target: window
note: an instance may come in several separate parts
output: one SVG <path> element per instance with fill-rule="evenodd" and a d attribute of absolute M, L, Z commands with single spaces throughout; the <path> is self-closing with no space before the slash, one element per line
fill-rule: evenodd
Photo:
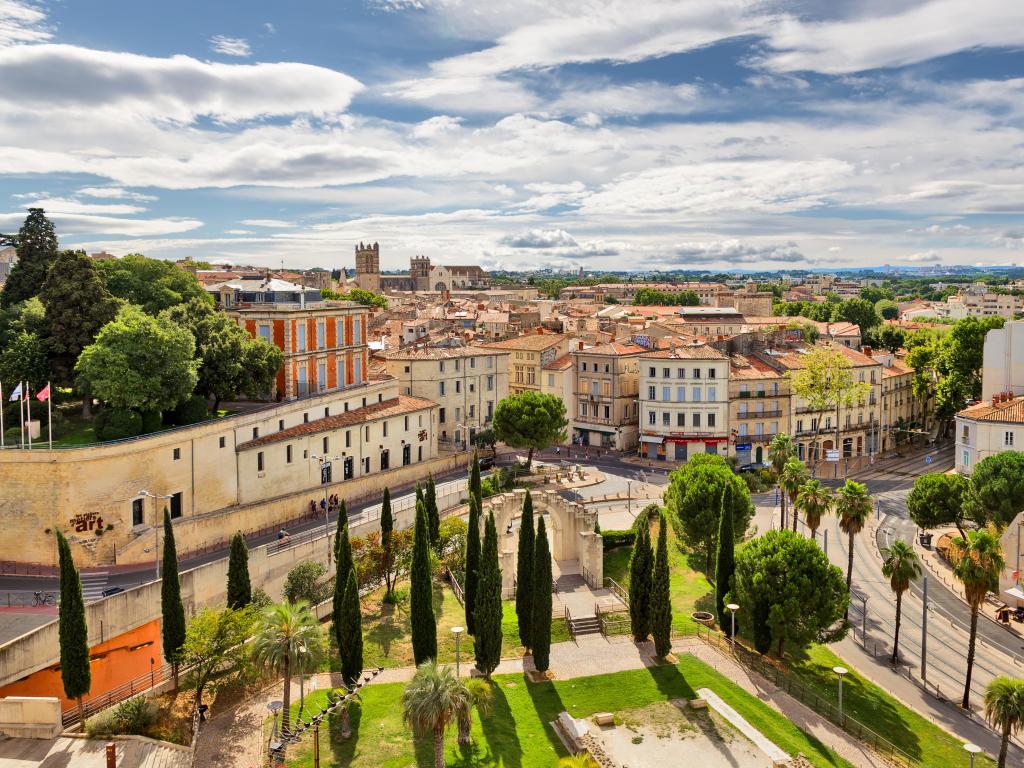
<path fill-rule="evenodd" d="M 650 425 L 656 425 L 657 421 L 656 412 L 654 411 L 650 411 L 648 416 L 648 420 Z"/>
<path fill-rule="evenodd" d="M 555 378 L 554 374 L 549 373 L 547 376 L 547 386 L 552 387 L 553 387 L 555 382 Z"/>
<path fill-rule="evenodd" d="M 317 349 L 324 349 L 326 345 L 326 322 L 322 320 L 317 323 L 316 331 L 317 333 Z"/>
<path fill-rule="evenodd" d="M 423 447 L 418 445 L 417 460 L 420 463 L 423 459 Z"/>
<path fill-rule="evenodd" d="M 587 372 L 587 364 L 584 360 L 582 363 L 581 361 L 581 370 L 585 372 L 586 370 Z"/>
<path fill-rule="evenodd" d="M 663 372 L 662 374 L 663 378 L 669 378 L 670 376 L 670 369 L 666 367 L 667 368 L 663 368 Z"/>
<path fill-rule="evenodd" d="M 308 423 L 309 421 L 309 416 L 308 412 L 304 413 L 303 414 L 303 423 Z"/>
<path fill-rule="evenodd" d="M 364 429 L 364 440 L 368 442 L 370 439 L 370 428 L 371 427 L 367 426 Z"/>
<path fill-rule="evenodd" d="M 226 446 L 226 438 L 222 435 L 219 439 L 219 447 L 221 448 L 225 448 Z"/>
<path fill-rule="evenodd" d="M 686 402 L 686 388 L 682 386 L 676 388 L 676 398 L 677 402 Z"/>
<path fill-rule="evenodd" d="M 778 434 L 778 422 L 776 421 L 771 423 L 771 434 L 774 435 Z"/>
<path fill-rule="evenodd" d="M 262 451 L 257 453 L 257 468 L 258 472 L 264 472 L 264 454 Z"/>
<path fill-rule="evenodd" d="M 581 402 L 579 405 L 581 417 L 586 417 L 588 414 L 588 404 L 585 402 Z"/>
<path fill-rule="evenodd" d="M 252 439 L 257 439 L 259 436 L 259 428 L 255 426 L 252 430 Z"/>
<path fill-rule="evenodd" d="M 354 344 L 358 345 L 363 343 L 364 340 L 362 336 L 362 323 L 361 318 L 357 317 L 353 321 L 353 336 Z"/>
<path fill-rule="evenodd" d="M 692 413 L 692 426 L 698 429 L 701 425 L 701 413 Z"/>
<path fill-rule="evenodd" d="M 259 326 L 258 333 L 260 338 L 264 340 L 268 343 L 272 343 L 271 330 L 270 325 L 263 324 Z"/>
<path fill-rule="evenodd" d="M 382 436 L 386 438 L 388 435 L 388 422 L 384 421 L 382 425 Z"/>
<path fill-rule="evenodd" d="M 799 433 L 804 431 L 803 423 L 803 419 L 798 419 L 797 422 L 796 432 Z"/>
<path fill-rule="evenodd" d="M 403 429 L 408 432 L 409 426 L 409 417 L 405 416 L 403 420 Z"/>
<path fill-rule="evenodd" d="M 181 456 L 181 449 L 179 448 L 174 448 L 172 452 L 173 460 L 178 461 L 176 460 L 180 460 Z"/>
<path fill-rule="evenodd" d="M 650 367 L 649 368 L 649 377 L 651 378 L 655 378 L 656 376 L 656 367 L 652 366 Z"/>
<path fill-rule="evenodd" d="M 700 402 L 702 399 L 702 391 L 700 387 L 694 387 L 692 390 L 692 398 L 693 402 Z"/>
<path fill-rule="evenodd" d="M 716 427 L 716 413 L 708 413 L 707 416 L 707 427 Z"/>
<path fill-rule="evenodd" d="M 279 431 L 283 431 L 285 428 L 285 423 L 284 419 L 279 419 L 278 423 L 278 427 Z"/>
<path fill-rule="evenodd" d="M 679 412 L 677 415 L 677 427 L 685 427 L 685 413 Z"/>
<path fill-rule="evenodd" d="M 439 361 L 439 370 L 442 374 L 445 370 L 445 362 L 446 361 L 443 360 Z"/>
<path fill-rule="evenodd" d="M 346 430 L 345 435 L 345 447 L 347 448 L 351 447 L 351 430 Z"/>
<path fill-rule="evenodd" d="M 708 378 L 711 379 L 715 379 L 716 377 L 716 369 L 712 368 L 708 368 Z"/>
<path fill-rule="evenodd" d="M 656 387 L 652 385 L 648 387 L 648 400 L 656 400 Z"/>
<path fill-rule="evenodd" d="M 132 525 L 136 526 L 144 524 L 144 500 L 140 498 L 132 500 Z"/>
<path fill-rule="evenodd" d="M 455 389 L 456 393 L 461 393 L 461 380 L 456 380 L 455 383 Z"/>
<path fill-rule="evenodd" d="M 446 393 L 446 382 L 440 380 L 439 385 L 439 395 L 443 397 Z"/>
<path fill-rule="evenodd" d="M 494 387 L 494 375 L 487 375 L 487 391 L 493 391 Z"/>
<path fill-rule="evenodd" d="M 1004 447 L 1014 447 L 1014 434 L 1011 430 L 1004 433 Z"/>
<path fill-rule="evenodd" d="M 183 512 L 183 504 L 182 506 L 183 496 L 182 492 L 177 492 L 172 495 L 170 501 L 170 517 L 173 519 L 181 517 Z"/>
<path fill-rule="evenodd" d="M 438 415 L 440 423 L 446 423 L 446 409 L 442 407 L 439 410 Z"/>
<path fill-rule="evenodd" d="M 662 425 L 668 427 L 666 426 L 671 426 L 671 412 L 662 412 Z"/>
<path fill-rule="evenodd" d="M 471 369 L 475 369 L 475 358 L 470 357 L 472 358 L 469 358 L 469 366 Z"/>
<path fill-rule="evenodd" d="M 322 440 L 322 452 L 326 455 L 329 451 L 329 437 L 325 436 Z"/>
<path fill-rule="evenodd" d="M 604 407 L 603 405 L 604 417 L 606 419 L 610 419 L 610 406 L 606 405 Z"/>
<path fill-rule="evenodd" d="M 717 394 L 716 387 L 709 386 L 707 389 L 707 400 L 710 402 L 715 402 L 717 399 Z"/>
<path fill-rule="evenodd" d="M 486 367 L 489 369 L 493 368 L 493 358 L 491 357 L 487 357 L 486 359 L 487 363 Z"/>
<path fill-rule="evenodd" d="M 681 368 L 677 368 L 677 378 L 681 379 L 685 379 L 685 368 L 679 367 Z"/>
<path fill-rule="evenodd" d="M 293 450 L 291 445 L 286 445 L 286 463 L 292 463 L 293 457 Z"/>
<path fill-rule="evenodd" d="M 662 400 L 666 402 L 671 401 L 671 387 L 665 386 L 662 389 Z"/>
<path fill-rule="evenodd" d="M 297 351 L 303 352 L 306 351 L 306 324 L 302 321 L 298 321 L 296 324 L 296 343 Z"/>
<path fill-rule="evenodd" d="M 693 378 L 696 379 L 700 379 L 701 377 L 701 370 L 698 368 L 694 368 L 693 371 Z"/>
<path fill-rule="evenodd" d="M 389 449 L 383 449 L 380 454 L 380 469 L 383 471 L 389 469 L 390 464 L 389 455 Z"/>

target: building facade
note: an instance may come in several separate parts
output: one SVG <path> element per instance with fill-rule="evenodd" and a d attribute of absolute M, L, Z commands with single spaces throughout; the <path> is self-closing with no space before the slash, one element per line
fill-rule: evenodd
<path fill-rule="evenodd" d="M 968 407 L 958 413 L 955 419 L 956 438 L 955 467 L 959 473 L 970 475 L 978 463 L 989 456 L 1006 451 L 1020 451 L 1024 445 L 1024 396 L 1016 396 L 1009 392 L 996 394 L 989 399 Z"/>
<path fill-rule="evenodd" d="M 790 416 L 791 412 L 790 381 L 785 375 L 754 355 L 733 354 L 730 359 L 729 404 L 729 419 L 736 458 L 740 465 L 764 463 L 767 459 L 768 446 L 775 435 L 781 432 L 791 434 Z"/>
<path fill-rule="evenodd" d="M 639 358 L 648 350 L 635 344 L 613 342 L 586 348 L 578 348 L 572 352 L 575 386 L 572 440 L 576 445 L 591 445 L 622 450 L 632 450 L 638 442 L 638 392 Z"/>
<path fill-rule="evenodd" d="M 569 339 L 561 334 L 544 332 L 537 328 L 537 332 L 514 337 L 500 341 L 485 343 L 482 348 L 509 352 L 509 393 L 514 394 L 526 391 L 541 392 L 542 368 L 569 351 Z"/>

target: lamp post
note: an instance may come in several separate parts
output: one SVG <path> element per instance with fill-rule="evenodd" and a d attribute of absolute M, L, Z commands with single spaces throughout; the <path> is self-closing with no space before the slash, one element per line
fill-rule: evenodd
<path fill-rule="evenodd" d="M 633 480 L 629 479 L 627 482 L 627 507 L 629 516 L 632 518 L 631 491 L 631 485 Z"/>
<path fill-rule="evenodd" d="M 159 543 L 160 521 L 158 518 L 159 514 L 159 510 L 157 510 L 154 523 L 155 543 L 155 576 L 156 580 L 160 580 L 160 566 Z M 157 500 L 163 499 L 164 500 L 171 499 L 174 495 L 162 495 L 154 494 L 147 490 L 143 489 L 138 492 L 137 496 L 151 498 Z"/>
<path fill-rule="evenodd" d="M 974 768 L 975 762 L 975 755 L 982 751 L 980 747 L 972 743 L 969 742 L 964 744 L 963 748 L 967 751 L 970 757 L 970 768 Z"/>
<path fill-rule="evenodd" d="M 862 601 L 862 644 L 866 649 L 866 607 L 869 596 L 866 594 L 858 595 Z"/>
<path fill-rule="evenodd" d="M 732 651 L 735 652 L 735 612 L 739 609 L 739 605 L 734 603 L 730 603 L 725 606 L 729 609 L 731 616 L 731 629 L 730 636 Z"/>
<path fill-rule="evenodd" d="M 307 652 L 307 648 L 304 644 L 300 644 L 297 649 L 299 654 L 299 658 L 300 686 L 300 707 L 298 713 L 300 721 L 304 706 L 304 689 L 305 667 L 305 655 Z"/>
<path fill-rule="evenodd" d="M 341 459 L 338 457 L 322 456 L 311 454 L 309 460 L 318 462 L 320 469 L 320 481 L 324 489 L 323 494 L 324 496 L 323 501 L 325 517 L 325 543 L 327 551 L 327 563 L 329 567 L 331 563 L 331 556 L 329 518 L 328 487 L 330 479 L 325 479 L 325 475 L 324 468 L 327 467 L 329 472 L 334 460 Z"/>
<path fill-rule="evenodd" d="M 837 674 L 838 680 L 838 716 L 840 728 L 842 727 L 843 721 L 843 678 L 849 672 L 845 667 L 837 666 L 832 669 Z"/>
<path fill-rule="evenodd" d="M 461 626 L 454 626 L 451 630 L 455 637 L 456 647 L 456 677 L 459 678 L 460 668 L 460 644 L 461 634 L 466 630 Z"/>

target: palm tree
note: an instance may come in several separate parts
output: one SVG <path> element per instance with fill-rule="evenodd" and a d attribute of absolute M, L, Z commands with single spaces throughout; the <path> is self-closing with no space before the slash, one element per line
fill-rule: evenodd
<path fill-rule="evenodd" d="M 872 503 L 865 485 L 848 479 L 840 491 L 835 506 L 839 519 L 841 530 L 848 535 L 848 565 L 846 581 L 848 594 L 851 590 L 855 537 L 863 528 L 870 514 Z M 848 618 L 848 606 L 844 618 Z"/>
<path fill-rule="evenodd" d="M 891 588 L 896 595 L 896 603 L 894 645 L 891 660 L 893 665 L 899 664 L 898 647 L 901 618 L 902 598 L 903 594 L 909 587 L 911 582 L 920 575 L 922 570 L 919 558 L 913 548 L 904 541 L 897 539 L 890 546 L 880 549 L 884 559 L 882 570 L 883 575 L 889 579 Z"/>
<path fill-rule="evenodd" d="M 458 679 L 450 666 L 439 667 L 434 659 L 429 659 L 419 665 L 413 679 L 404 690 L 402 696 L 403 718 L 418 736 L 433 735 L 434 744 L 435 768 L 445 768 L 444 748 L 444 734 L 448 725 L 472 708 L 472 696 L 466 686 Z"/>
<path fill-rule="evenodd" d="M 782 488 L 790 503 L 795 503 L 800 488 L 808 480 L 808 472 L 804 462 L 796 458 L 790 458 L 784 465 L 780 481 Z M 796 532 L 798 519 L 794 508 L 792 516 L 792 530 Z"/>
<path fill-rule="evenodd" d="M 294 662 L 306 655 L 310 647 L 322 647 L 319 625 L 307 602 L 301 600 L 295 603 L 284 602 L 270 606 L 261 616 L 256 633 L 253 650 L 254 659 L 260 664 L 283 676 L 284 680 L 282 719 L 282 728 L 287 729 L 289 725 L 290 685 Z"/>
<path fill-rule="evenodd" d="M 785 433 L 778 433 L 772 439 L 768 448 L 768 457 L 772 473 L 779 487 L 782 517 L 781 522 L 784 529 L 787 523 L 787 509 L 785 496 L 782 492 L 780 483 L 783 469 L 787 461 L 796 455 L 796 448 L 791 437 Z"/>
<path fill-rule="evenodd" d="M 965 710 L 969 707 L 970 687 L 975 654 L 977 625 L 980 608 L 989 592 L 997 587 L 998 577 L 1004 567 L 1004 559 L 999 540 L 991 529 L 968 531 L 966 539 L 958 536 L 952 540 L 950 550 L 951 558 L 956 561 L 952 574 L 962 583 L 971 614 L 970 633 L 967 660 L 967 670 L 962 705 Z"/>
<path fill-rule="evenodd" d="M 823 485 L 819 480 L 812 479 L 807 481 L 800 487 L 795 504 L 795 509 L 801 511 L 806 523 L 811 532 L 811 539 L 816 538 L 816 532 L 820 525 L 822 517 L 832 509 L 835 499 L 829 488 Z"/>
<path fill-rule="evenodd" d="M 570 756 L 561 758 L 557 764 L 557 768 L 600 768 L 599 764 L 588 752 L 581 752 Z"/>
<path fill-rule="evenodd" d="M 493 684 L 488 680 L 481 678 L 471 678 L 464 683 L 470 695 L 471 699 L 470 707 L 459 713 L 458 731 L 458 744 L 467 746 L 470 742 L 471 718 L 473 705 L 484 715 L 489 711 L 493 698 Z"/>
<path fill-rule="evenodd" d="M 1005 768 L 1010 735 L 1019 731 L 1024 724 L 1024 680 L 1014 679 L 1007 676 L 999 676 L 990 683 L 985 692 L 984 699 L 984 713 L 986 718 L 994 728 L 1001 732 L 1001 744 L 998 761 L 998 768 Z"/>

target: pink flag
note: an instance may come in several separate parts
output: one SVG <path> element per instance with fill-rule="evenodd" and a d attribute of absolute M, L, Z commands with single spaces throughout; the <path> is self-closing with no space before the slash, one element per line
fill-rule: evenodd
<path fill-rule="evenodd" d="M 45 401 L 49 399 L 50 395 L 50 386 L 48 383 L 47 386 L 43 389 L 37 393 L 36 397 L 40 402 Z"/>

